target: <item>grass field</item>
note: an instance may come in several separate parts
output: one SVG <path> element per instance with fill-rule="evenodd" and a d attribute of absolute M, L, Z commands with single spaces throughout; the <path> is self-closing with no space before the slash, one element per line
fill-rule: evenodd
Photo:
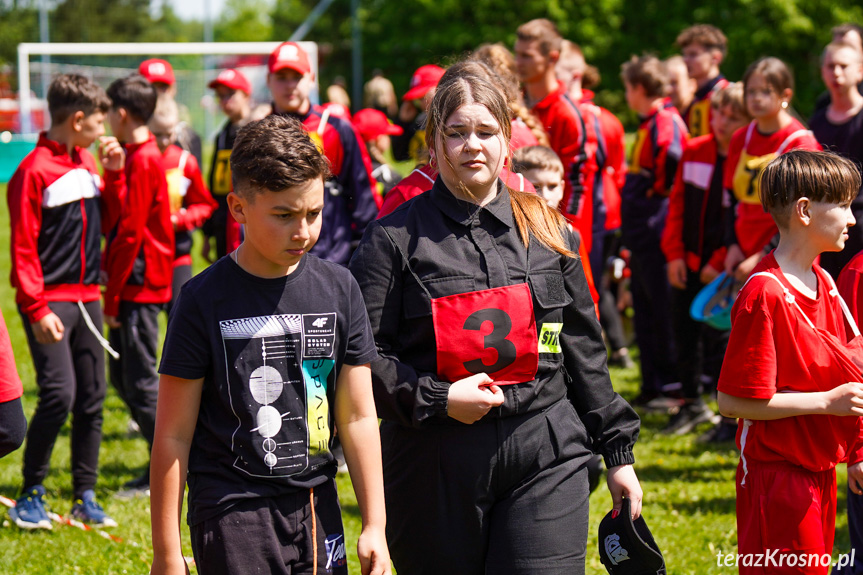
<path fill-rule="evenodd" d="M 707 448 L 696 443 L 694 434 L 670 439 L 657 433 L 666 420 L 660 415 L 643 416 L 642 434 L 636 449 L 636 469 L 645 492 L 644 514 L 665 555 L 669 575 L 733 573 L 733 568 L 717 567 L 716 553 L 736 550 L 734 473 L 738 458 L 733 444 Z M 111 497 L 127 481 L 139 475 L 147 459 L 146 445 L 142 438 L 127 436 L 128 413 L 115 393 L 110 388 L 105 408 L 104 437 L 101 454 L 101 474 L 96 495 L 120 525 L 111 532 L 125 540 L 120 544 L 68 526 L 56 526 L 53 531 L 24 532 L 5 520 L 0 528 L 0 574 L 31 575 L 67 573 L 106 574 L 146 574 L 151 556 L 148 499 L 125 501 Z M 24 404 L 26 416 L 32 415 L 37 400 L 34 373 L 20 319 L 14 304 L 14 294 L 9 285 L 8 217 L 4 200 L 0 209 L 0 305 L 9 327 L 19 371 L 25 386 Z M 69 513 L 72 480 L 69 471 L 69 426 L 65 426 L 58 439 L 52 461 L 52 470 L 45 484 L 50 505 L 60 514 Z M 587 573 L 605 573 L 598 557 L 596 533 L 600 519 L 611 507 L 610 497 L 603 487 L 592 494 L 587 566 Z M 347 477 L 339 478 L 352 574 L 360 572 L 354 546 L 360 525 L 357 506 Z M 15 498 L 20 490 L 22 449 L 0 460 L 0 494 Z M 834 557 L 849 550 L 845 513 L 845 466 L 839 469 L 839 513 Z M 616 389 L 628 399 L 637 394 L 637 370 L 611 370 Z M 184 523 L 185 551 L 189 556 L 188 531 Z M 0 185 L 0 193 L 5 201 L 5 185 Z"/>

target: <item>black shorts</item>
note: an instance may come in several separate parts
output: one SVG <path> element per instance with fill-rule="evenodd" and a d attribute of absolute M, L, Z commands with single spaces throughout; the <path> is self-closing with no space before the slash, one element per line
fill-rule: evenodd
<path fill-rule="evenodd" d="M 334 481 L 329 481 L 311 490 L 304 490 L 273 498 L 257 498 L 241 501 L 222 514 L 190 527 L 193 551 L 198 573 L 202 575 L 218 575 L 263 573 L 277 575 L 348 575 L 345 541 L 340 509 Z M 314 498 L 314 514 L 311 503 Z"/>

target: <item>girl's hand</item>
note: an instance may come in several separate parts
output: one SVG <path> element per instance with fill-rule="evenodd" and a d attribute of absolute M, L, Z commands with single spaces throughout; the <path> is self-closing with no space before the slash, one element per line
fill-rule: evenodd
<path fill-rule="evenodd" d="M 504 401 L 504 395 L 500 387 L 493 384 L 493 380 L 485 373 L 479 373 L 452 383 L 449 389 L 447 409 L 447 415 L 463 423 L 471 424 L 480 419 L 494 407 L 500 406 Z"/>
<path fill-rule="evenodd" d="M 632 465 L 622 465 L 609 468 L 607 476 L 607 484 L 613 500 L 613 510 L 617 512 L 612 514 L 615 518 L 622 508 L 623 500 L 624 496 L 631 500 L 631 504 L 632 520 L 637 519 L 641 514 L 643 493 Z"/>
<path fill-rule="evenodd" d="M 377 529 L 365 528 L 362 531 L 357 544 L 358 557 L 360 562 L 362 575 L 392 575 L 391 563 L 385 536 L 382 530 Z"/>

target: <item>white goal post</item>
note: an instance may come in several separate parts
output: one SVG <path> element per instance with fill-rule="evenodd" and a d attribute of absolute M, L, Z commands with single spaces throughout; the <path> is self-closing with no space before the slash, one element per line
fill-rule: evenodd
<path fill-rule="evenodd" d="M 18 71 L 21 132 L 26 135 L 34 132 L 32 124 L 31 86 L 31 56 L 141 56 L 141 60 L 153 57 L 161 57 L 175 55 L 223 56 L 238 55 L 269 55 L 281 42 L 188 42 L 166 43 L 22 43 L 18 45 Z M 315 80 L 315 100 L 317 95 L 318 49 L 316 42 L 303 41 L 299 43 L 308 54 Z M 204 69 L 209 81 L 217 75 L 218 69 Z"/>

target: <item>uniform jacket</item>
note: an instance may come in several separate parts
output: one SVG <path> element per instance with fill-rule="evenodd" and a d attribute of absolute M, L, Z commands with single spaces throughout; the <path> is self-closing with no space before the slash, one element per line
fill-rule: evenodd
<path fill-rule="evenodd" d="M 11 285 L 16 288 L 16 302 L 32 324 L 49 313 L 48 301 L 94 301 L 100 299 L 99 282 L 101 239 L 103 232 L 112 226 L 118 215 L 120 204 L 120 191 L 124 184 L 123 172 L 106 172 L 105 183 L 99 176 L 94 158 L 86 149 L 75 148 L 70 156 L 65 145 L 49 139 L 42 132 L 34 150 L 26 156 L 9 182 L 7 194 L 11 228 Z"/>

